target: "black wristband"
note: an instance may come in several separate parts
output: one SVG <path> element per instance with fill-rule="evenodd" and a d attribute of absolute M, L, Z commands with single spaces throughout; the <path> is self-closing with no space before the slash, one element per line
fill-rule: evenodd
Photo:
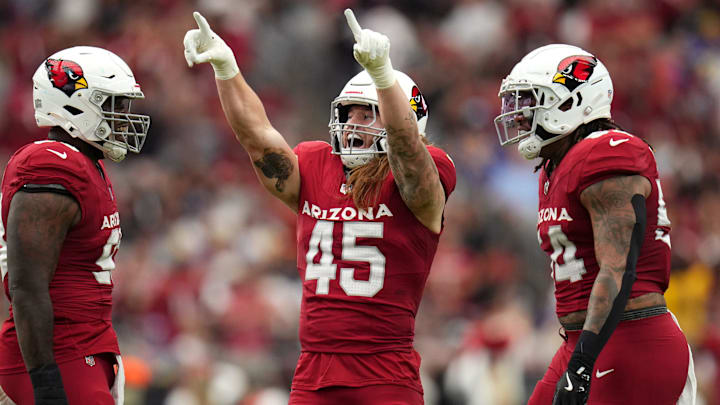
<path fill-rule="evenodd" d="M 601 339 L 599 335 L 587 330 L 583 330 L 580 335 L 575 347 L 573 355 L 582 358 L 585 362 L 589 362 L 590 365 L 593 365 L 603 347 L 605 342 Z"/>
<path fill-rule="evenodd" d="M 29 371 L 30 378 L 32 383 L 35 399 L 35 404 L 60 405 L 64 405 L 68 403 L 67 397 L 64 388 L 59 368 L 56 363 L 46 365 L 35 368 Z"/>

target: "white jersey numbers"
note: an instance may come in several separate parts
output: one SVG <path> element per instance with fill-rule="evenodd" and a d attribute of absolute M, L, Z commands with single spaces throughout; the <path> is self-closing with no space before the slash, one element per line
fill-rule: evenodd
<path fill-rule="evenodd" d="M 114 257 L 119 247 L 122 235 L 120 228 L 113 228 L 106 243 L 103 247 L 103 251 L 99 259 L 94 263 L 104 271 L 92 272 L 99 284 L 103 284 L 108 285 L 112 284 L 111 275 L 111 271 L 115 269 Z"/>
<path fill-rule="evenodd" d="M 560 225 L 548 226 L 548 237 L 552 247 L 551 262 L 552 276 L 557 282 L 567 280 L 574 282 L 581 280 L 583 275 L 587 272 L 583 259 L 576 257 L 577 251 L 576 245 L 571 241 L 563 231 Z M 660 180 L 656 180 L 658 192 L 657 226 L 661 227 L 669 227 L 671 224 L 669 220 L 661 186 Z M 671 247 L 670 236 L 668 231 L 662 228 L 655 229 L 655 239 Z M 542 245 L 540 230 L 538 230 L 538 242 Z M 562 254 L 562 263 L 558 262 Z"/>
<path fill-rule="evenodd" d="M 583 275 L 587 272 L 582 258 L 576 258 L 575 256 L 577 249 L 574 243 L 570 241 L 563 231 L 560 225 L 555 225 L 548 228 L 548 236 L 553 249 L 551 256 L 551 265 L 553 276 L 556 281 L 562 281 L 567 280 L 574 282 L 581 280 Z M 557 261 L 562 253 L 563 263 Z"/>
<path fill-rule="evenodd" d="M 0 219 L 0 274 L 1 272 L 0 282 L 3 281 L 8 271 L 7 262 L 7 246 L 5 240 L 5 231 L 3 222 L 1 217 Z M 2 193 L 0 193 L 0 207 L 2 207 Z"/>
<path fill-rule="evenodd" d="M 111 275 L 111 271 L 115 269 L 114 257 L 119 247 L 122 235 L 120 228 L 113 228 L 103 248 L 103 252 L 95 263 L 102 271 L 92 272 L 95 278 L 99 284 L 109 285 L 112 284 Z M 3 281 L 8 271 L 7 262 L 7 246 L 5 240 L 5 231 L 3 222 L 0 220 L 0 270 L 1 276 L 0 281 Z M 2 205 L 2 195 L 0 192 L 0 208 Z"/>
<path fill-rule="evenodd" d="M 660 180 L 656 178 L 656 182 L 658 190 L 658 213 L 657 226 L 666 226 L 670 227 L 671 223 L 668 216 L 665 202 L 663 196 L 663 192 L 661 186 Z M 655 239 L 667 244 L 667 246 L 671 248 L 671 244 L 669 232 L 662 229 L 656 229 L 656 235 Z"/>
<path fill-rule="evenodd" d="M 333 230 L 334 222 L 329 221 L 319 220 L 313 229 L 309 243 L 308 250 L 306 257 L 306 264 L 305 280 L 317 280 L 316 294 L 329 294 L 329 280 L 336 278 L 336 273 L 337 265 L 332 262 L 334 258 L 332 252 Z M 319 250 L 321 253 L 319 263 L 315 264 L 313 261 Z"/>
<path fill-rule="evenodd" d="M 368 262 L 370 266 L 370 273 L 369 280 L 366 281 L 354 279 L 354 268 L 341 268 L 341 274 L 340 285 L 347 295 L 352 296 L 357 296 L 372 297 L 382 289 L 384 282 L 386 260 L 384 256 L 376 246 L 356 246 L 356 238 L 360 237 L 371 238 L 383 238 L 383 222 L 346 222 L 343 226 L 343 244 L 342 259 L 345 261 L 355 261 Z"/>
<path fill-rule="evenodd" d="M 340 278 L 339 285 L 348 296 L 354 296 L 373 297 L 383 288 L 385 272 L 385 257 L 376 246 L 360 246 L 356 245 L 357 238 L 382 238 L 384 225 L 382 222 L 371 222 L 352 221 L 343 223 L 341 260 L 363 262 L 369 263 L 369 280 L 356 280 L 354 276 L 355 268 L 340 268 Z M 305 280 L 317 280 L 316 294 L 321 295 L 329 293 L 329 281 L 337 278 L 337 265 L 332 262 L 336 259 L 332 253 L 334 221 L 318 220 L 312 231 L 306 256 L 306 263 Z M 314 263 L 314 259 L 320 253 L 319 263 Z"/>

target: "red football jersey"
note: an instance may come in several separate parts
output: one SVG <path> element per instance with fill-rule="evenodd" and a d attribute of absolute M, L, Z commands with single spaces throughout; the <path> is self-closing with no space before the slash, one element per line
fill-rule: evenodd
<path fill-rule="evenodd" d="M 363 354 L 399 350 L 412 350 L 415 317 L 438 243 L 439 234 L 434 234 L 419 222 L 403 202 L 391 172 L 385 180 L 377 203 L 365 210 L 358 210 L 352 200 L 344 194 L 345 173 L 340 157 L 331 153 L 331 146 L 324 142 L 304 142 L 295 147 L 299 162 L 301 182 L 297 222 L 297 264 L 303 287 L 299 333 L 302 350 L 311 352 Z M 455 169 L 447 154 L 436 147 L 427 146 L 437 166 L 446 197 L 454 190 L 456 180 Z"/>
<path fill-rule="evenodd" d="M 2 183 L 1 205 L 2 221 L 0 225 L 0 266 L 5 293 L 9 300 L 6 237 L 5 231 L 11 200 L 16 192 L 25 184 L 45 185 L 58 184 L 70 192 L 81 208 L 81 221 L 69 230 L 61 250 L 56 271 L 49 287 L 54 313 L 54 332 L 53 341 L 55 358 L 58 363 L 87 355 L 104 352 L 119 353 L 116 335 L 111 325 L 112 293 L 113 286 L 111 272 L 115 267 L 114 258 L 121 239 L 120 221 L 112 186 L 101 161 L 97 166 L 86 156 L 70 145 L 55 141 L 45 140 L 26 145 L 17 151 L 11 158 L 5 170 Z M 10 316 L 4 323 L 0 332 L 0 373 L 13 373 L 25 371 L 25 367 L 18 344 L 12 311 L 11 301 Z"/>
<path fill-rule="evenodd" d="M 669 284 L 670 261 L 670 226 L 653 153 L 648 144 L 641 139 L 625 132 L 614 130 L 593 133 L 572 147 L 548 179 L 544 170 L 540 175 L 539 182 L 538 236 L 542 249 L 550 256 L 552 274 L 555 281 L 556 311 L 559 317 L 578 311 L 587 309 L 590 293 L 599 269 L 594 250 L 594 238 L 589 214 L 580 201 L 580 193 L 590 185 L 615 176 L 642 175 L 650 181 L 652 190 L 646 201 L 647 222 L 645 236 L 636 267 L 637 277 L 631 291 L 631 298 L 652 292 L 664 292 Z"/>

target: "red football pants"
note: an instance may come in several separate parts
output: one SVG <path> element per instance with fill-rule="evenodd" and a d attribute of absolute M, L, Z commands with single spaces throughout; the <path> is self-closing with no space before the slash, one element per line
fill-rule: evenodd
<path fill-rule="evenodd" d="M 675 405 L 689 380 L 690 373 L 694 384 L 694 374 L 690 368 L 690 352 L 684 335 L 670 313 L 662 315 L 619 323 L 595 363 L 591 383 L 588 405 Z M 545 375 L 537 384 L 527 405 L 551 405 L 557 381 L 565 371 L 581 331 L 567 332 L 568 339 L 557 351 Z"/>
<path fill-rule="evenodd" d="M 408 405 L 424 405 L 423 395 L 411 388 L 399 385 L 371 385 L 362 387 L 329 387 L 316 390 L 303 390 L 293 389 L 290 394 L 289 405 Z"/>
<path fill-rule="evenodd" d="M 85 357 L 69 361 L 58 365 L 62 376 L 63 383 L 70 405 L 114 405 L 115 403 L 110 391 L 115 379 L 114 365 L 116 361 L 114 354 L 105 353 L 93 356 L 94 366 L 92 361 L 86 361 Z M 0 387 L 13 402 L 18 405 L 34 405 L 34 395 L 29 374 L 27 372 L 18 374 L 0 375 Z"/>

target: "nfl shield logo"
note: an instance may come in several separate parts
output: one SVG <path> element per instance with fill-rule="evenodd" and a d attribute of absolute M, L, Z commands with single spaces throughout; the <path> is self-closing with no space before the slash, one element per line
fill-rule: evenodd
<path fill-rule="evenodd" d="M 547 195 L 549 190 L 549 186 L 550 184 L 548 179 L 544 184 L 544 194 Z"/>
<path fill-rule="evenodd" d="M 94 356 L 85 356 L 85 361 L 87 365 L 91 367 L 95 366 L 96 362 L 95 364 Z"/>

